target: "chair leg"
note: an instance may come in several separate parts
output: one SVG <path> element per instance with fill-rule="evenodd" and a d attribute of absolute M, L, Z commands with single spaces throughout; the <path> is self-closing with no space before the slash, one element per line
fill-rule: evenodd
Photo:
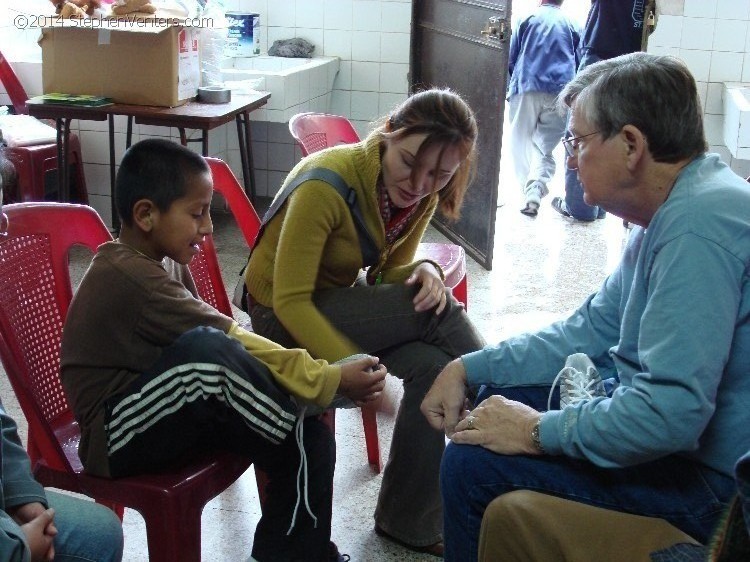
<path fill-rule="evenodd" d="M 124 513 L 124 506 L 116 503 L 103 500 L 95 499 L 95 502 L 111 510 L 117 515 L 121 522 L 123 521 Z"/>
<path fill-rule="evenodd" d="M 181 501 L 179 506 L 175 505 L 173 509 L 164 509 L 163 505 L 155 506 L 147 511 L 142 512 L 146 526 L 149 558 L 150 562 L 201 562 L 201 518 L 202 506 L 197 508 Z"/>
<path fill-rule="evenodd" d="M 382 468 L 379 444 L 379 440 L 377 427 L 376 410 L 369 408 L 362 408 L 361 411 L 363 422 L 368 461 L 375 473 L 380 473 Z"/>
<path fill-rule="evenodd" d="M 462 303 L 465 310 L 468 310 L 468 296 L 467 277 L 468 276 L 464 275 L 457 285 L 452 289 L 453 296 L 461 303 Z"/>

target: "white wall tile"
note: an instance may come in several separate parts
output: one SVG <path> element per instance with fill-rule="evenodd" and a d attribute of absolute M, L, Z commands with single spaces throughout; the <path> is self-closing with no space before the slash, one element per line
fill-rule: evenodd
<path fill-rule="evenodd" d="M 268 3 L 266 0 L 239 0 L 239 11 L 251 13 L 258 13 L 261 17 L 261 26 L 266 25 L 265 17 L 267 17 Z"/>
<path fill-rule="evenodd" d="M 351 91 L 338 90 L 334 90 L 331 95 L 331 113 L 351 117 Z"/>
<path fill-rule="evenodd" d="M 662 15 L 659 19 L 656 29 L 650 36 L 648 41 L 649 51 L 653 47 L 675 47 L 681 45 L 681 41 L 683 25 L 684 20 L 689 19 L 677 16 Z"/>
<path fill-rule="evenodd" d="M 356 31 L 381 31 L 381 2 L 378 0 L 360 0 L 353 3 L 353 12 L 352 29 Z"/>
<path fill-rule="evenodd" d="M 743 53 L 737 53 L 713 51 L 711 54 L 711 65 L 709 77 L 709 82 L 735 82 L 741 80 L 744 55 Z"/>
<path fill-rule="evenodd" d="M 84 171 L 88 193 L 107 196 L 111 196 L 111 186 L 109 165 L 102 164 L 86 163 L 84 166 Z"/>
<path fill-rule="evenodd" d="M 362 92 L 352 91 L 351 102 L 351 117 L 355 119 L 360 119 L 371 120 L 375 119 L 380 115 L 379 106 L 379 94 L 376 92 Z"/>
<path fill-rule="evenodd" d="M 716 16 L 718 19 L 741 20 L 747 20 L 750 13 L 750 0 L 716 0 Z M 705 3 L 709 4 L 712 2 L 708 1 Z"/>
<path fill-rule="evenodd" d="M 684 7 L 684 15 L 687 17 L 707 17 L 712 18 L 716 16 L 717 4 L 716 0 L 685 0 Z"/>
<path fill-rule="evenodd" d="M 716 24 L 716 20 L 711 18 L 687 18 L 682 18 L 682 26 L 680 46 L 683 48 L 703 50 L 711 50 L 714 42 L 714 31 Z M 651 43 L 651 38 L 648 42 Z"/>
<path fill-rule="evenodd" d="M 325 6 L 324 25 L 325 29 L 343 29 L 352 30 L 353 4 L 353 0 L 325 0 Z"/>
<path fill-rule="evenodd" d="M 304 39 L 310 42 L 314 47 L 313 56 L 323 56 L 324 50 L 324 44 L 325 30 L 321 28 L 297 28 L 295 31 L 295 37 Z"/>
<path fill-rule="evenodd" d="M 382 31 L 387 32 L 393 32 L 410 33 L 411 25 L 411 17 L 412 7 L 410 3 L 382 2 Z"/>
<path fill-rule="evenodd" d="M 718 82 L 712 82 L 707 84 L 706 85 L 706 93 L 703 105 L 704 113 L 713 114 L 723 114 L 723 84 Z"/>
<path fill-rule="evenodd" d="M 380 64 L 376 62 L 372 62 L 352 61 L 351 66 L 351 90 L 362 91 L 376 92 L 380 91 Z"/>
<path fill-rule="evenodd" d="M 397 63 L 382 63 L 380 66 L 380 91 L 386 93 L 406 93 L 408 90 L 408 79 L 409 65 Z"/>
<path fill-rule="evenodd" d="M 351 75 L 352 61 L 341 61 L 338 73 L 334 80 L 333 89 L 344 90 L 351 90 Z"/>
<path fill-rule="evenodd" d="M 358 31 L 352 33 L 352 39 L 351 50 L 352 48 L 351 60 L 356 61 L 371 61 L 375 62 L 381 60 L 380 42 L 381 36 L 381 32 L 374 32 Z"/>
<path fill-rule="evenodd" d="M 335 30 L 326 29 L 324 32 L 324 52 L 325 56 L 337 56 L 344 60 L 352 60 L 352 30 Z"/>
<path fill-rule="evenodd" d="M 684 16 L 684 0 L 659 0 L 657 12 L 660 14 L 677 15 Z"/>
<path fill-rule="evenodd" d="M 378 115 L 385 115 L 393 110 L 406 99 L 407 95 L 406 93 L 401 94 L 389 93 L 381 93 L 379 96 L 379 108 Z"/>
<path fill-rule="evenodd" d="M 296 2 L 288 0 L 282 1 L 284 2 L 274 1 L 269 2 L 268 7 L 268 18 L 267 25 L 269 26 L 286 27 L 294 27 L 296 20 Z"/>
<path fill-rule="evenodd" d="M 713 50 L 718 51 L 744 52 L 747 37 L 748 27 L 748 20 L 716 20 L 715 34 L 714 37 Z"/>
<path fill-rule="evenodd" d="M 711 51 L 704 51 L 685 49 L 680 49 L 678 56 L 684 61 L 692 73 L 696 81 L 701 81 L 708 82 L 711 68 Z"/>
<path fill-rule="evenodd" d="M 296 8 L 295 23 L 296 27 L 313 28 L 318 28 L 322 29 L 324 26 L 324 20 L 325 4 L 323 0 L 296 0 Z M 283 3 L 291 3 L 290 0 L 287 0 Z"/>
<path fill-rule="evenodd" d="M 408 63 L 410 51 L 410 35 L 405 33 L 383 33 L 381 36 L 381 46 L 380 50 L 381 54 L 380 61 L 386 63 Z"/>
<path fill-rule="evenodd" d="M 709 145 L 714 144 L 723 144 L 723 130 L 724 122 L 723 115 L 704 115 L 704 127 L 707 141 Z"/>

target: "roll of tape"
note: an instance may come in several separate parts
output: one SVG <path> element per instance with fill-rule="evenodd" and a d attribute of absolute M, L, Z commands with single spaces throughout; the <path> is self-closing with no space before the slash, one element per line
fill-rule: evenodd
<path fill-rule="evenodd" d="M 198 101 L 205 103 L 217 104 L 230 102 L 231 98 L 231 90 L 220 86 L 198 87 Z"/>

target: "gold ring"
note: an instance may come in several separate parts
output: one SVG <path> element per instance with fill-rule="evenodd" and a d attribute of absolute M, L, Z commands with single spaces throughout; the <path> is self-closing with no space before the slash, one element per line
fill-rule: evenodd
<path fill-rule="evenodd" d="M 469 430 L 473 430 L 474 428 L 474 424 L 475 418 L 474 416 L 470 416 L 468 417 L 467 418 L 467 427 Z"/>

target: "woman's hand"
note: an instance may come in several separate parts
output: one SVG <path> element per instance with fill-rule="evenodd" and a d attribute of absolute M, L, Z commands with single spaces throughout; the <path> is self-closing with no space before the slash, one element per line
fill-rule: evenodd
<path fill-rule="evenodd" d="M 493 395 L 483 401 L 456 425 L 456 432 L 451 436 L 454 443 L 480 445 L 496 453 L 507 455 L 529 454 L 534 455 L 541 454 L 531 439 L 532 429 L 542 415 L 538 411 L 520 402 L 510 400 L 500 395 Z"/>
<path fill-rule="evenodd" d="M 338 393 L 348 397 L 360 407 L 370 405 L 380 399 L 381 394 L 385 387 L 385 377 L 387 373 L 386 367 L 379 363 L 379 359 L 371 356 L 341 364 L 341 379 L 338 389 Z"/>
<path fill-rule="evenodd" d="M 426 311 L 436 307 L 435 313 L 439 314 L 444 310 L 448 298 L 448 294 L 439 273 L 436 269 L 434 265 L 428 262 L 423 262 L 417 266 L 411 275 L 406 279 L 405 284 L 410 285 L 420 284 L 421 288 L 413 300 L 416 312 Z"/>

